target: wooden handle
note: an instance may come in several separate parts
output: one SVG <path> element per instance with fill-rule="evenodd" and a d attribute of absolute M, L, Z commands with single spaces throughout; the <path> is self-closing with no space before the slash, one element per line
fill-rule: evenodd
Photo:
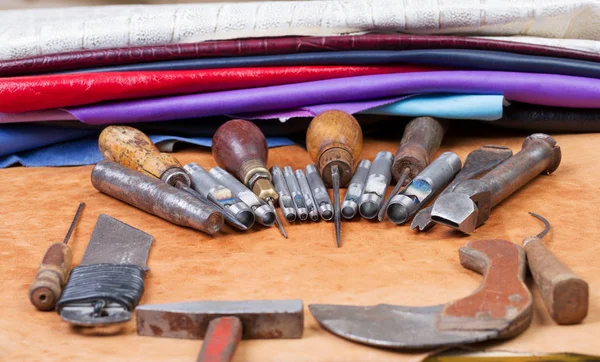
<path fill-rule="evenodd" d="M 532 316 L 532 296 L 524 283 L 525 273 L 525 253 L 521 247 L 508 241 L 496 239 L 472 241 L 460 248 L 459 253 L 461 263 L 464 267 L 480 273 L 484 276 L 483 282 L 475 293 L 467 297 L 448 304 L 444 309 L 440 318 L 439 325 L 440 329 L 455 330 L 494 330 L 498 332 L 497 338 L 507 338 L 517 335 L 529 326 Z"/>
<path fill-rule="evenodd" d="M 99 147 L 105 159 L 113 161 L 126 167 L 143 173 L 149 176 L 161 179 L 163 175 L 166 171 L 175 167 L 181 168 L 181 165 L 177 159 L 171 155 L 160 152 L 148 137 L 143 133 L 135 128 L 124 126 L 109 126 L 102 131 L 99 137 Z"/>
<path fill-rule="evenodd" d="M 306 139 L 306 143 L 308 151 L 318 168 L 322 176 L 324 183 L 328 186 L 332 186 L 331 171 L 332 166 L 337 165 L 340 172 L 340 186 L 344 186 L 349 183 L 353 173 L 354 165 L 358 158 L 362 150 L 363 138 L 361 127 L 355 118 L 351 115 L 345 112 L 336 110 L 324 111 L 312 120 L 307 131 Z"/>
<path fill-rule="evenodd" d="M 248 161 L 261 167 L 266 168 L 268 156 L 268 148 L 265 136 L 259 128 L 253 123 L 243 120 L 232 120 L 225 123 L 217 129 L 213 137 L 212 144 L 212 153 L 214 158 L 218 165 L 242 180 L 245 178 L 244 169 L 243 165 Z"/>
<path fill-rule="evenodd" d="M 29 297 L 32 304 L 39 310 L 45 311 L 54 309 L 55 305 L 62 293 L 63 286 L 65 285 L 72 259 L 72 250 L 67 244 L 61 243 L 54 243 L 48 249 L 37 272 L 35 279 L 30 288 L 29 293 Z"/>
<path fill-rule="evenodd" d="M 420 117 L 414 119 L 408 123 L 406 127 L 392 166 L 392 173 L 397 182 L 407 167 L 410 171 L 406 180 L 407 183 L 419 174 L 424 168 L 428 166 L 433 155 L 441 144 L 442 140 L 447 128 L 447 122 L 428 117 Z"/>
<path fill-rule="evenodd" d="M 542 242 L 539 238 L 533 236 L 526 239 L 523 244 L 527 255 L 528 265 L 548 310 L 550 315 L 557 323 L 562 325 L 579 323 L 587 316 L 589 300 L 589 291 L 588 284 L 581 278 L 574 273 L 555 256 Z"/>
<path fill-rule="evenodd" d="M 201 350 L 196 362 L 228 362 L 232 361 L 238 345 L 242 337 L 242 331 L 243 327 L 239 318 L 231 316 L 231 317 L 226 316 L 214 319 L 209 322 L 208 327 Z"/>

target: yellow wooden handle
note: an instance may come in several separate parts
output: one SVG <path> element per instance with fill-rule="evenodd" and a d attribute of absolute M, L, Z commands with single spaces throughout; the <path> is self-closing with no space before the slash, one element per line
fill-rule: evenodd
<path fill-rule="evenodd" d="M 55 243 L 50 246 L 45 255 L 39 268 L 34 281 L 31 286 L 29 292 L 29 297 L 32 304 L 39 310 L 52 310 L 62 293 L 63 287 L 66 282 L 72 259 L 72 251 L 70 247 L 63 243 Z"/>
<path fill-rule="evenodd" d="M 134 128 L 125 126 L 109 126 L 103 130 L 99 137 L 99 146 L 104 158 L 118 163 L 126 167 L 160 179 L 164 172 L 169 169 L 175 167 L 182 167 L 177 159 L 169 154 L 161 153 L 147 136 L 142 132 Z"/>

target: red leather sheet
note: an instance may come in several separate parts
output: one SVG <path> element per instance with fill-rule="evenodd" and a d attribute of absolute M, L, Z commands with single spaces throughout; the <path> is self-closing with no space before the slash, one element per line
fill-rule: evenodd
<path fill-rule="evenodd" d="M 182 94 L 210 92 L 288 84 L 365 75 L 414 72 L 440 70 L 445 69 L 440 67 L 403 65 L 399 66 L 302 66 L 218 69 L 183 71 L 90 73 L 35 76 L 0 79 L 0 111 L 13 113 L 88 104 L 110 100 L 129 99 Z"/>
<path fill-rule="evenodd" d="M 216 41 L 158 46 L 132 47 L 62 53 L 0 62 L 0 76 L 11 76 L 62 71 L 113 65 L 120 65 L 156 61 L 199 58 L 283 54 L 348 50 L 392 50 L 415 49 L 471 49 L 504 51 L 523 54 L 552 56 L 587 60 L 600 61 L 600 54 L 545 46 L 478 38 L 396 34 L 371 34 L 369 35 L 329 37 L 306 37 L 264 38 Z"/>

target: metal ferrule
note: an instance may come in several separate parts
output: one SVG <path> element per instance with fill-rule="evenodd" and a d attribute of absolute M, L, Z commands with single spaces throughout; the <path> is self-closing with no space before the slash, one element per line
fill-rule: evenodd
<path fill-rule="evenodd" d="M 310 164 L 306 166 L 306 176 L 320 215 L 323 219 L 328 221 L 333 219 L 333 206 L 326 188 L 320 174 L 319 174 L 318 170 L 314 164 Z"/>
<path fill-rule="evenodd" d="M 371 164 L 371 161 L 367 160 L 361 160 L 358 165 L 349 185 L 344 199 L 342 205 L 342 216 L 347 219 L 351 219 L 358 213 L 358 202 L 363 192 Z"/>
<path fill-rule="evenodd" d="M 384 199 L 386 192 L 391 180 L 391 166 L 395 156 L 390 152 L 386 151 L 382 151 L 377 154 L 370 168 L 362 194 L 359 200 L 359 211 L 362 216 L 367 219 L 372 219 L 376 217 L 379 209 Z"/>
<path fill-rule="evenodd" d="M 420 208 L 424 206 L 460 171 L 461 165 L 460 158 L 455 154 L 451 152 L 445 152 L 435 160 L 410 182 L 402 192 L 392 198 L 387 210 L 387 214 L 390 220 L 397 224 L 401 224 L 411 219 L 417 212 Z"/>
<path fill-rule="evenodd" d="M 288 222 L 294 222 L 296 219 L 296 211 L 294 203 L 289 190 L 284 176 L 281 170 L 278 166 L 273 166 L 271 169 L 271 173 L 275 189 L 279 195 L 279 204 L 282 210 L 284 216 Z"/>
<path fill-rule="evenodd" d="M 214 167 L 209 172 L 210 175 L 222 185 L 229 189 L 243 202 L 253 211 L 256 217 L 256 221 L 265 226 L 272 226 L 275 221 L 275 216 L 273 210 L 263 201 L 231 174 L 219 167 Z"/>
<path fill-rule="evenodd" d="M 254 224 L 255 218 L 253 213 L 249 206 L 243 202 L 228 188 L 218 183 L 209 173 L 196 163 L 190 163 L 184 166 L 184 169 L 188 174 L 192 182 L 192 188 L 217 205 L 225 209 L 244 225 L 249 228 Z"/>
<path fill-rule="evenodd" d="M 283 174 L 294 203 L 297 213 L 298 217 L 303 221 L 307 220 L 308 216 L 308 212 L 305 201 L 304 196 L 296 178 L 292 168 L 289 166 L 285 166 L 283 170 Z"/>
<path fill-rule="evenodd" d="M 309 218 L 313 221 L 319 221 L 320 218 L 318 210 L 305 174 L 303 170 L 299 169 L 295 171 L 296 177 L 304 198 L 308 212 Z"/>

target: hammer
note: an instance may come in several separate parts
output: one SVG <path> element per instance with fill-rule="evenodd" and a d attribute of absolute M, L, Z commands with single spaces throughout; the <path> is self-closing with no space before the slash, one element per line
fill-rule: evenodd
<path fill-rule="evenodd" d="M 136 310 L 137 330 L 137 335 L 187 339 L 205 339 L 197 361 L 202 362 L 220 362 L 231 361 L 241 338 L 248 339 L 284 339 L 301 338 L 303 333 L 304 319 L 303 304 L 301 300 L 263 300 L 259 301 L 205 301 L 147 305 L 138 306 Z"/>

